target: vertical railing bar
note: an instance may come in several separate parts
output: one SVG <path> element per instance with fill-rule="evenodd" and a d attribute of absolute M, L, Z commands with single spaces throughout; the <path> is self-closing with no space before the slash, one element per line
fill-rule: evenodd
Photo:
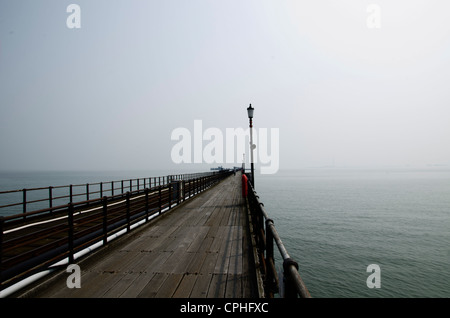
<path fill-rule="evenodd" d="M 290 267 L 295 264 L 297 264 L 291 259 L 289 258 L 283 261 L 283 267 L 284 289 L 284 291 L 285 298 L 297 298 L 297 291 L 295 287 L 295 285 L 290 273 L 291 269 Z M 298 270 L 298 265 L 296 265 L 296 269 Z"/>
<path fill-rule="evenodd" d="M 27 199 L 26 192 L 27 194 L 27 189 L 24 188 L 23 191 L 23 211 L 24 217 L 23 215 L 24 220 L 26 218 L 25 214 L 27 210 Z"/>
<path fill-rule="evenodd" d="M 274 243 L 273 234 L 269 224 L 273 224 L 273 219 L 266 219 L 266 232 L 265 230 L 266 236 L 266 263 L 268 267 L 267 283 L 268 291 L 273 297 L 273 293 L 279 292 L 278 287 L 278 281 L 274 261 Z"/>
<path fill-rule="evenodd" d="M 146 222 L 148 222 L 149 203 L 149 188 L 145 188 L 145 206 L 146 218 Z"/>
<path fill-rule="evenodd" d="M 162 189 L 160 184 L 159 186 L 159 215 L 161 215 L 162 211 Z"/>
<path fill-rule="evenodd" d="M 130 192 L 127 192 L 126 195 L 126 210 L 127 226 L 127 232 L 131 231 L 130 230 Z"/>
<path fill-rule="evenodd" d="M 182 180 L 182 190 L 181 188 L 182 192 L 182 200 L 184 203 L 185 199 L 185 184 L 186 184 L 185 180 Z"/>
<path fill-rule="evenodd" d="M 53 197 L 52 192 L 53 187 L 51 186 L 49 186 L 49 208 L 52 208 L 52 195 Z"/>
<path fill-rule="evenodd" d="M 74 238 L 73 240 L 74 236 L 73 215 L 73 203 L 71 202 L 69 203 L 68 216 L 68 244 L 69 260 L 69 264 L 72 264 L 74 261 Z"/>
<path fill-rule="evenodd" d="M 103 198 L 103 245 L 106 245 L 107 243 L 107 198 L 105 195 Z"/>
<path fill-rule="evenodd" d="M 172 188 L 170 183 L 168 183 L 168 187 L 169 199 L 169 210 L 171 209 L 172 193 L 171 188 Z"/>

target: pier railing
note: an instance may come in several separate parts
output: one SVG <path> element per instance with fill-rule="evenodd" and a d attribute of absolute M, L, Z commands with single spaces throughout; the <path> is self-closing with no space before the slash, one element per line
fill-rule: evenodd
<path fill-rule="evenodd" d="M 147 182 L 137 183 L 133 189 L 132 180 L 129 181 L 129 188 L 120 187 L 120 193 L 114 193 L 114 186 L 112 185 L 108 196 L 102 191 L 100 197 L 92 199 L 89 185 L 85 194 L 87 200 L 73 201 L 75 197 L 71 195 L 64 197 L 70 199 L 69 203 L 56 206 L 51 204 L 47 208 L 6 216 L 0 216 L 0 290 L 5 288 L 64 259 L 73 264 L 75 254 L 95 244 L 106 244 L 120 232 L 128 232 L 135 226 L 163 213 L 179 203 L 205 190 L 226 177 L 233 172 L 226 170 L 225 171 L 164 177 L 164 183 L 156 183 L 156 178 Z"/>
<path fill-rule="evenodd" d="M 0 215 L 8 215 L 33 211 L 40 209 L 49 208 L 69 202 L 82 201 L 87 201 L 105 196 L 114 196 L 118 194 L 124 195 L 127 192 L 138 191 L 147 188 L 154 188 L 158 186 L 165 186 L 174 181 L 189 180 L 202 177 L 206 177 L 218 172 L 205 172 L 201 173 L 179 174 L 154 177 L 125 179 L 103 182 L 64 185 L 18 189 L 4 191 L 0 191 Z"/>
<path fill-rule="evenodd" d="M 310 294 L 301 277 L 298 271 L 298 263 L 293 260 L 288 253 L 275 227 L 273 219 L 270 218 L 251 183 L 251 178 L 248 178 L 248 203 L 252 220 L 251 224 L 253 228 L 253 232 L 255 236 L 256 245 L 258 252 L 258 261 L 264 283 L 264 289 L 266 297 L 274 297 L 274 294 L 279 294 L 283 297 L 288 298 L 311 298 Z M 274 249 L 274 243 L 276 244 L 283 262 L 283 282 L 279 282 L 278 274 L 275 266 Z M 280 285 L 282 286 L 280 291 Z"/>

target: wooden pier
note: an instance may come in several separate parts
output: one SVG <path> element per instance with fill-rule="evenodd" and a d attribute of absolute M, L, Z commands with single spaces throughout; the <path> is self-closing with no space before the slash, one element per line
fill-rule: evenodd
<path fill-rule="evenodd" d="M 275 228 L 273 219 L 269 218 L 247 175 L 231 170 L 210 173 L 168 176 L 161 183 L 159 178 L 136 180 L 134 189 L 133 180 L 129 180 L 129 191 L 125 192 L 124 181 L 120 182 L 121 186 L 118 194 L 113 182 L 108 190 L 100 183 L 99 191 L 92 191 L 92 185 L 86 185 L 86 201 L 71 202 L 74 196 L 71 185 L 69 194 L 57 198 L 71 198 L 68 205 L 53 206 L 54 195 L 50 186 L 48 199 L 33 200 L 34 202 L 49 201 L 49 208 L 26 212 L 27 203 L 26 194 L 34 189 L 25 189 L 0 193 L 5 194 L 19 191 L 23 193 L 23 213 L 0 218 L 0 297 L 89 298 L 135 298 L 140 297 L 163 298 L 272 298 L 276 293 L 283 297 L 311 297 L 298 272 L 298 264 L 290 258 Z M 279 250 L 283 264 L 283 285 L 279 280 L 279 271 L 275 268 L 274 246 Z M 77 280 L 80 286 L 69 286 L 68 279 L 72 272 L 67 270 L 70 263 L 79 269 Z M 2 207 L 15 206 L 22 203 L 13 203 Z M 91 199 L 96 193 L 100 193 L 99 197 Z M 111 196 L 101 196 L 109 191 Z"/>
<path fill-rule="evenodd" d="M 177 297 L 187 298 L 192 297 L 198 298 L 205 297 L 219 298 L 228 297 L 257 297 L 254 276 L 254 264 L 251 255 L 251 242 L 249 238 L 245 202 L 241 194 L 241 180 L 239 175 L 229 177 L 216 186 L 179 206 L 163 216 L 152 221 L 126 236 L 113 243 L 79 263 L 81 271 L 81 288 L 69 289 L 65 283 L 69 274 L 64 272 L 37 287 L 30 296 L 37 297 L 160 297 L 166 298 Z"/>

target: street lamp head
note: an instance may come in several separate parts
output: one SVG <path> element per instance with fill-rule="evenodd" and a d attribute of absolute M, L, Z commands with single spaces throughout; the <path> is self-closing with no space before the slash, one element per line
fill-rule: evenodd
<path fill-rule="evenodd" d="M 250 119 L 254 117 L 253 116 L 254 109 L 251 105 L 250 103 L 250 106 L 247 108 L 248 116 Z"/>

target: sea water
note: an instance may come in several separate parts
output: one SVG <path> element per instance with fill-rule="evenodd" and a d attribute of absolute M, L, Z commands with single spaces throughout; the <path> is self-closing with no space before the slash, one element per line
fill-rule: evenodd
<path fill-rule="evenodd" d="M 275 175 L 256 175 L 255 188 L 269 215 L 274 219 L 276 227 L 291 257 L 299 263 L 299 271 L 312 297 L 450 297 L 450 169 L 425 169 L 310 169 L 290 171 L 281 171 Z M 371 264 L 378 264 L 380 288 L 368 288 L 367 280 L 372 273 L 366 269 Z"/>

